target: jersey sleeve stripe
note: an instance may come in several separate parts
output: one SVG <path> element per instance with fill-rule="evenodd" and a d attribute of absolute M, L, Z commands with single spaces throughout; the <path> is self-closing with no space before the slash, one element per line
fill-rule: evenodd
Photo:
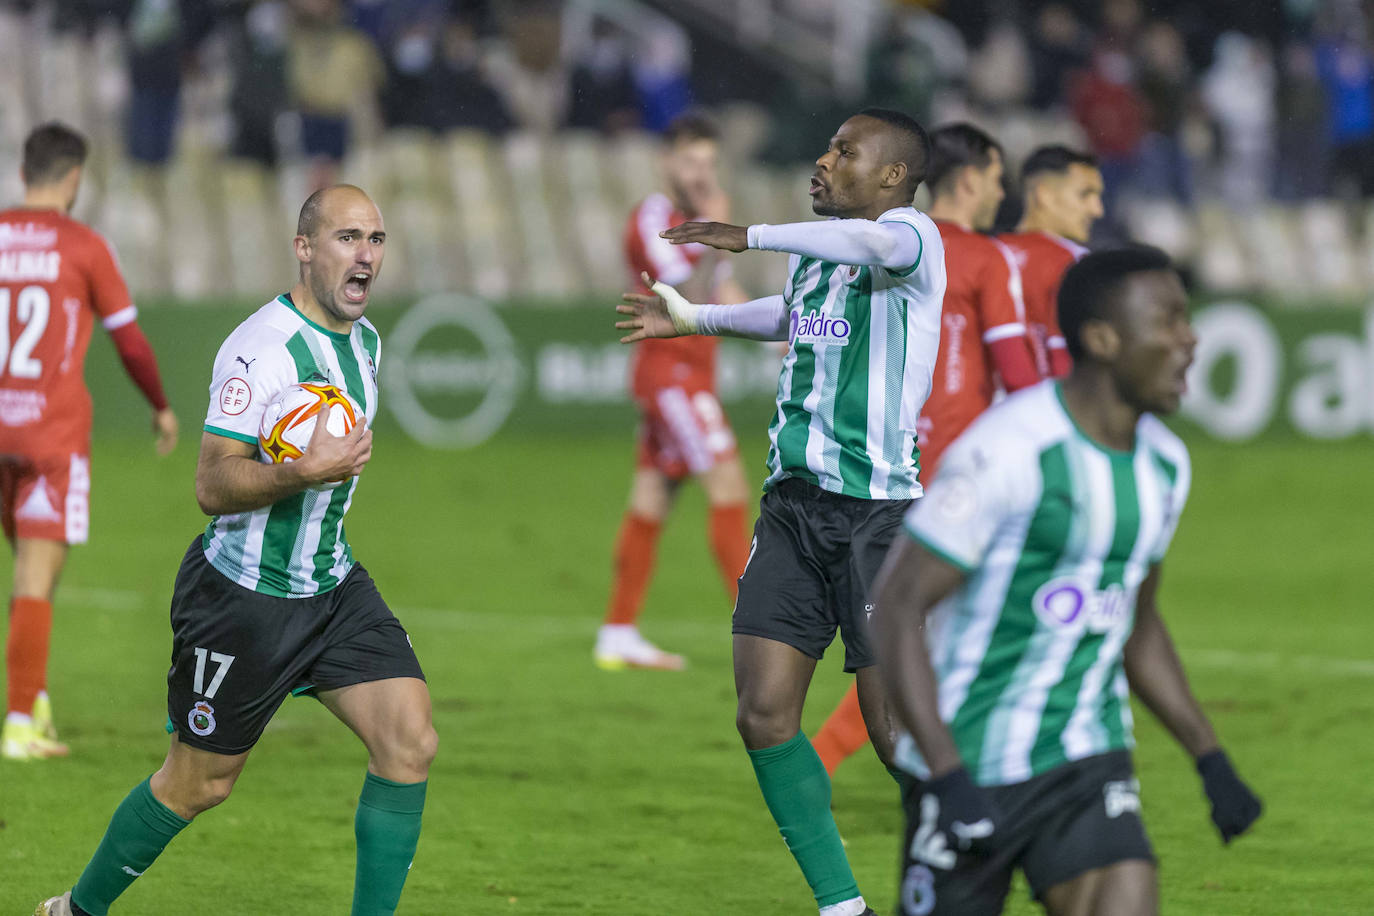
<path fill-rule="evenodd" d="M 1055 335 L 1047 338 L 1046 345 L 1051 348 L 1066 349 L 1067 347 L 1066 339 L 1063 336 Z"/>
<path fill-rule="evenodd" d="M 203 427 L 206 432 L 223 437 L 256 444 L 258 440 L 257 437 L 215 426 L 207 423 Z"/>
<path fill-rule="evenodd" d="M 102 321 L 102 325 L 105 330 L 112 331 L 132 323 L 137 319 L 137 309 L 133 304 L 106 317 Z"/>
<path fill-rule="evenodd" d="M 1021 322 L 1000 325 L 989 329 L 983 336 L 983 342 L 990 344 L 999 340 L 1020 336 L 1024 336 L 1027 332 L 1026 326 Z"/>
<path fill-rule="evenodd" d="M 996 239 L 992 239 L 1007 265 L 1009 274 L 1008 281 L 1008 291 L 1012 300 L 1017 317 L 1024 323 L 1026 314 L 1024 295 L 1024 288 L 1021 273 L 1014 254 L 1006 244 Z"/>

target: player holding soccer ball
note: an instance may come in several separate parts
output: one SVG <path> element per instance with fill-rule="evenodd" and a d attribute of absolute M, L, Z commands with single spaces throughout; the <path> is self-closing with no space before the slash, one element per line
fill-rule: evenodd
<path fill-rule="evenodd" d="M 29 761 L 67 754 L 67 746 L 58 741 L 45 687 L 54 594 L 70 545 L 86 542 L 89 526 L 91 399 L 84 383 L 84 360 L 96 317 L 110 335 L 128 373 L 152 407 L 158 454 L 169 454 L 177 440 L 177 421 L 165 398 L 154 353 L 136 321 L 137 312 L 108 243 L 97 232 L 67 216 L 77 197 L 87 153 L 85 138 L 63 125 L 51 122 L 34 130 L 25 141 L 21 172 L 26 189 L 22 206 L 0 212 L 0 508 L 5 536 L 14 549 L 14 579 L 7 644 L 7 713 L 0 739 L 0 755 L 7 759 Z"/>
<path fill-rule="evenodd" d="M 196 815 L 224 801 L 273 713 L 288 694 L 311 693 L 363 740 L 370 758 L 355 819 L 357 866 L 352 912 L 357 916 L 394 912 L 417 845 L 428 772 L 437 745 L 428 690 L 408 637 L 345 542 L 343 522 L 360 474 L 371 456 L 371 422 L 377 407 L 378 334 L 362 316 L 383 259 L 386 236 L 380 213 L 364 191 L 344 184 L 315 192 L 302 206 L 294 245 L 301 276 L 291 291 L 264 305 L 226 339 L 216 359 L 196 481 L 197 500 L 213 521 L 190 545 L 178 573 L 171 602 L 173 652 L 167 687 L 171 747 L 162 768 L 134 789 L 116 810 L 104 838 L 73 889 L 39 906 L 39 916 L 101 915 Z M 271 449 L 313 410 L 316 423 L 301 456 L 289 461 Z M 337 413 L 347 434 L 335 437 L 328 428 Z M 264 410 L 285 410 L 262 430 Z M 363 415 L 350 429 L 345 417 L 358 409 Z M 260 459 L 259 432 L 269 449 Z"/>
<path fill-rule="evenodd" d="M 1178 409 L 1196 343 L 1183 286 L 1163 253 L 1149 247 L 1090 253 L 1067 272 L 1058 295 L 1058 317 L 1074 367 L 1068 377 L 1016 392 L 978 418 L 946 453 L 939 476 L 910 513 L 876 584 L 881 669 L 902 727 L 897 763 L 920 780 L 906 791 L 906 861 L 899 892 L 903 916 L 992 916 L 1001 913 L 1014 868 L 1020 868 L 1048 913 L 1146 916 L 1157 911 L 1156 868 L 1140 814 L 1139 784 L 1132 769 L 1132 690 L 1195 760 L 1215 825 L 1226 843 L 1249 828 L 1261 811 L 1260 802 L 1236 774 L 1192 692 L 1156 602 L 1163 561 L 1187 499 L 1191 470 L 1185 445 L 1154 416 Z"/>

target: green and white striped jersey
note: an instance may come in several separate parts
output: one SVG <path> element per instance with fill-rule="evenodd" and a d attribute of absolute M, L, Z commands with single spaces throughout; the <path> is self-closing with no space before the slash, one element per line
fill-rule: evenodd
<path fill-rule="evenodd" d="M 787 477 L 798 477 L 832 492 L 868 499 L 908 499 L 921 495 L 915 442 L 918 415 L 929 393 L 939 340 L 941 312 L 946 281 L 942 240 L 933 222 L 923 213 L 906 206 L 884 212 L 877 222 L 909 225 L 918 235 L 921 249 L 916 263 L 903 270 L 838 264 L 792 254 L 783 298 L 790 311 L 790 345 L 779 375 L 776 413 L 771 425 L 766 490 Z"/>
<path fill-rule="evenodd" d="M 1134 745 L 1122 651 L 1133 627 L 1138 589 L 1152 567 L 1162 559 L 1176 529 L 1190 486 L 1190 462 L 1183 443 L 1151 414 L 1140 417 L 1133 452 L 1108 450 L 1084 436 L 1065 409 L 1059 384 L 1048 381 L 1011 396 L 982 415 L 945 454 L 939 477 L 906 517 L 907 530 L 920 544 L 969 573 L 964 585 L 932 612 L 926 636 L 938 684 L 940 711 L 974 780 L 983 786 L 1022 782 L 1066 762 Z M 898 747 L 898 764 L 919 777 L 926 773 L 913 739 L 903 734 Z"/>
<path fill-rule="evenodd" d="M 320 376 L 345 391 L 364 409 L 369 426 L 376 417 L 377 403 L 376 369 L 380 362 L 380 337 L 366 318 L 356 321 L 348 335 L 330 331 L 305 318 L 285 293 L 264 305 L 231 333 L 216 355 L 205 431 L 256 445 L 264 407 L 285 387 Z M 305 597 L 326 592 L 339 584 L 353 566 L 353 556 L 344 534 L 344 519 L 358 480 L 353 478 L 332 489 L 307 489 L 262 509 L 214 517 L 206 529 L 202 543 L 208 561 L 225 576 L 244 587 L 278 597 Z"/>

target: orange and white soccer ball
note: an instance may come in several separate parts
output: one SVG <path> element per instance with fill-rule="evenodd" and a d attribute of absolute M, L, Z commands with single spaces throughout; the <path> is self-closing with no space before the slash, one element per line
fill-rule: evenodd
<path fill-rule="evenodd" d="M 304 382 L 286 387 L 271 400 L 264 410 L 258 438 L 260 457 L 266 463 L 287 463 L 303 457 L 314 432 L 319 417 L 323 412 L 326 417 L 326 429 L 332 436 L 346 436 L 358 423 L 367 423 L 364 411 L 344 391 L 326 382 Z M 325 483 L 323 488 L 330 488 L 342 482 L 343 478 Z"/>

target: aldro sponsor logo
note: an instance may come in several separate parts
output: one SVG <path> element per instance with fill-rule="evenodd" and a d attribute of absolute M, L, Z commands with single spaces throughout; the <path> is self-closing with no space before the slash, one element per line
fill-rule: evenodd
<path fill-rule="evenodd" d="M 803 314 L 798 310 L 794 310 L 790 317 L 790 339 L 793 344 L 804 343 L 815 345 L 826 345 L 845 346 L 850 342 L 851 323 L 841 317 L 834 317 L 821 312 Z"/>

